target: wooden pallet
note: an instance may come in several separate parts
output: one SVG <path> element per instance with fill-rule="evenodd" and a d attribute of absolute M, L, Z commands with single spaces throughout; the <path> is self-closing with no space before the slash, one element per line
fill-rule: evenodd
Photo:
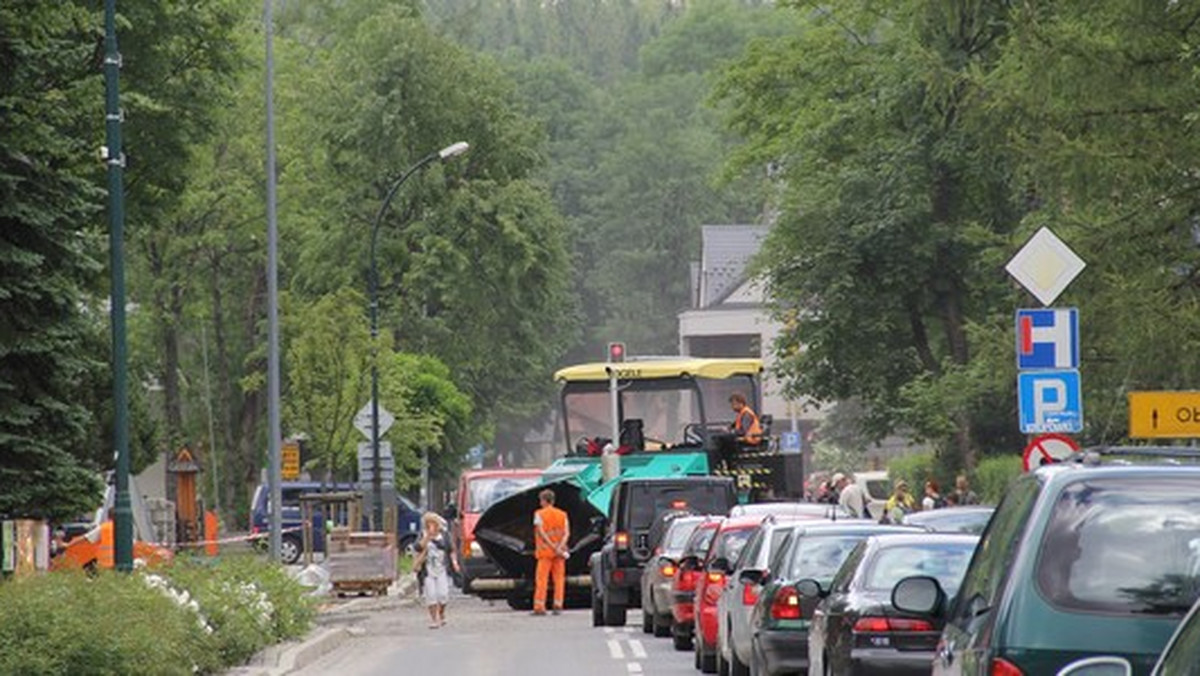
<path fill-rule="evenodd" d="M 379 596 L 386 596 L 391 583 L 390 579 L 377 579 L 349 580 L 340 580 L 332 583 L 332 591 L 339 596 L 344 596 L 351 593 L 364 594 L 369 593 Z"/>

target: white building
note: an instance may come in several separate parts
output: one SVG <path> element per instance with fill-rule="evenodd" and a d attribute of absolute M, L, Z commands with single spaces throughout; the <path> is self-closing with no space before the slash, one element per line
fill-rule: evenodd
<path fill-rule="evenodd" d="M 702 225 L 701 260 L 692 264 L 692 307 L 679 314 L 679 354 L 701 357 L 754 357 L 764 359 L 765 367 L 763 413 L 774 417 L 774 432 L 790 429 L 794 418 L 798 429 L 810 432 L 823 416 L 813 405 L 791 404 L 781 396 L 779 385 L 772 376 L 773 356 L 772 346 L 782 327 L 767 313 L 764 286 L 748 274 L 750 260 L 758 253 L 769 230 L 769 226 L 747 225 Z"/>

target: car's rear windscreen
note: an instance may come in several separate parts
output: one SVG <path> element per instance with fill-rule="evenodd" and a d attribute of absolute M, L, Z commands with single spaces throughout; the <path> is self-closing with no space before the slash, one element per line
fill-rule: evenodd
<path fill-rule="evenodd" d="M 658 515 L 670 510 L 681 511 L 685 510 L 697 514 L 707 514 L 722 515 L 727 513 L 731 506 L 731 496 L 727 484 L 698 483 L 691 485 L 682 484 L 668 485 L 638 484 L 630 487 L 627 504 L 628 518 L 627 527 L 631 530 L 649 529 Z"/>
<path fill-rule="evenodd" d="M 1084 478 L 1062 489 L 1040 544 L 1036 575 L 1039 592 L 1053 604 L 1064 609 L 1115 614 L 1183 616 L 1200 594 L 1200 476 L 1140 478 Z"/>

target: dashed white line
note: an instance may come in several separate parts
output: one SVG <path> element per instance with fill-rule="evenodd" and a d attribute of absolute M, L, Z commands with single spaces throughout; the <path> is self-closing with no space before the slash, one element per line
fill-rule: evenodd
<path fill-rule="evenodd" d="M 641 641 L 636 639 L 631 639 L 629 642 L 631 652 L 634 658 L 639 659 L 644 659 L 647 657 L 647 653 Z"/>
<path fill-rule="evenodd" d="M 627 669 L 630 674 L 642 674 L 642 667 L 640 663 L 634 662 L 628 662 L 627 665 Z"/>
<path fill-rule="evenodd" d="M 614 639 L 607 641 L 610 654 L 613 659 L 621 660 L 624 659 L 624 653 L 620 641 Z"/>

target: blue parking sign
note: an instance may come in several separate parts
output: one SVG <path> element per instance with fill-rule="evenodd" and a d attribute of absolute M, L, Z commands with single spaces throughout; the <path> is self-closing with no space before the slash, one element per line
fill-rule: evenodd
<path fill-rule="evenodd" d="M 781 452 L 788 453 L 799 453 L 802 449 L 801 436 L 799 432 L 789 431 L 781 433 L 780 442 L 780 446 Z"/>
<path fill-rule="evenodd" d="M 1021 431 L 1026 434 L 1059 433 L 1077 433 L 1083 431 L 1083 417 L 1080 376 L 1078 370 L 1023 371 L 1018 374 L 1019 418 Z"/>

